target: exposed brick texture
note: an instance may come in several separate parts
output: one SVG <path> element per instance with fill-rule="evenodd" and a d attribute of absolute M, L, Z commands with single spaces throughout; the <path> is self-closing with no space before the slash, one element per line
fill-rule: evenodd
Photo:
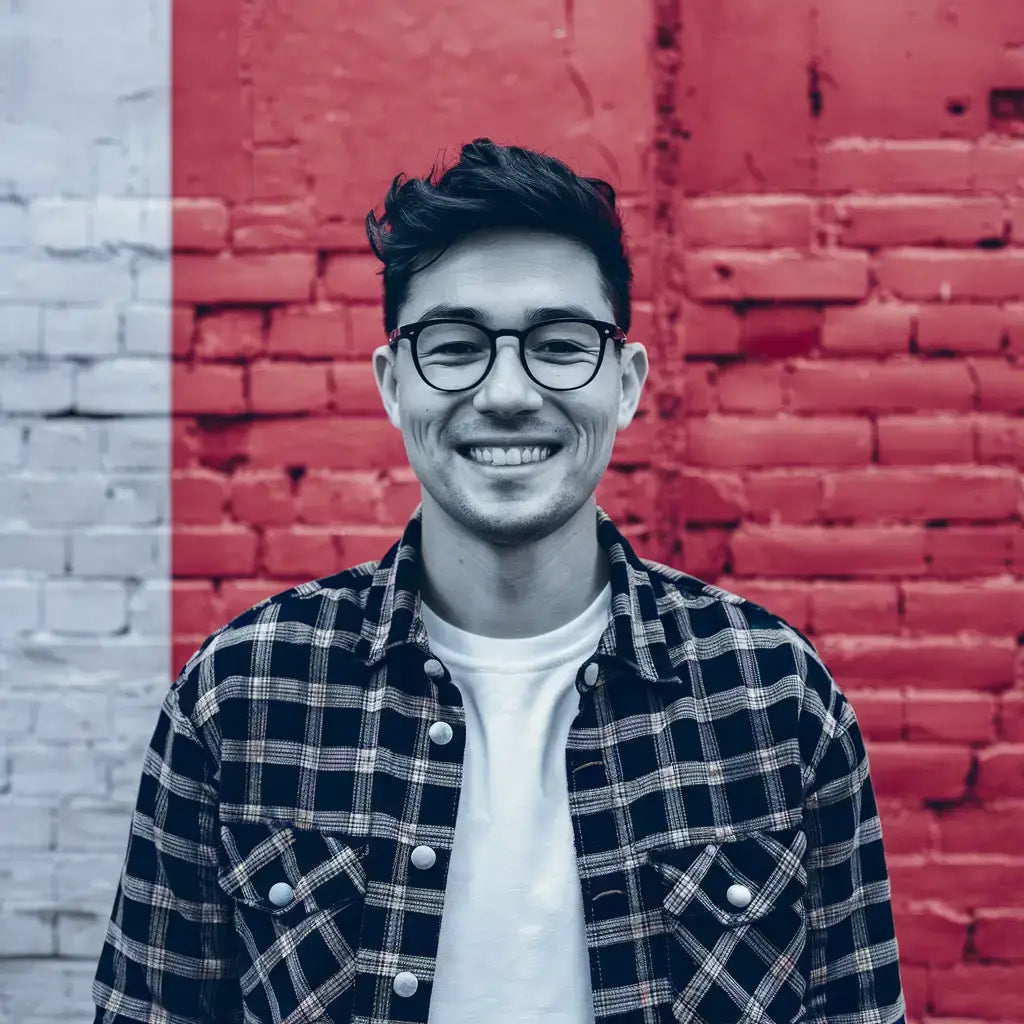
<path fill-rule="evenodd" d="M 379 277 L 361 222 L 399 171 L 419 175 L 476 134 L 543 149 L 614 183 L 623 205 L 635 276 L 633 338 L 647 345 L 652 370 L 638 418 L 620 438 L 597 495 L 642 553 L 762 603 L 808 634 L 853 703 L 866 738 L 888 851 L 910 1024 L 1022 1020 L 1024 881 L 1019 822 L 1024 806 L 1024 526 L 1024 124 L 991 119 L 988 92 L 1023 82 L 1021 4 L 816 0 L 673 4 L 604 0 L 592 7 L 532 0 L 519 9 L 454 1 L 417 16 L 416 32 L 399 34 L 387 9 L 342 16 L 332 4 L 106 0 L 86 14 L 39 0 L 15 5 L 2 32 L 32 58 L 0 151 L 0 609 L 0 737 L 0 859 L 16 893 L 1 905 L 0 1020 L 44 1024 L 81 1018 L 108 914 L 144 752 L 167 681 L 208 632 L 275 590 L 382 554 L 421 497 L 400 436 L 382 413 L 369 358 L 383 339 Z"/>

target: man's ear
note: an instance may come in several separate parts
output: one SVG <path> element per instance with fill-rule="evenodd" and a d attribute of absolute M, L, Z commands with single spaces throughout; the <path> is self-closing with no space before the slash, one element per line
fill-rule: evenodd
<path fill-rule="evenodd" d="M 649 364 L 646 350 L 643 344 L 638 342 L 630 342 L 625 344 L 619 360 L 621 369 L 621 392 L 617 424 L 617 429 L 623 430 L 631 423 L 640 402 L 644 385 L 649 372 Z"/>
<path fill-rule="evenodd" d="M 374 376 L 386 413 L 393 426 L 397 429 L 401 429 L 399 410 L 398 379 L 396 360 L 396 355 L 390 347 L 385 344 L 375 349 L 372 355 L 372 361 Z"/>

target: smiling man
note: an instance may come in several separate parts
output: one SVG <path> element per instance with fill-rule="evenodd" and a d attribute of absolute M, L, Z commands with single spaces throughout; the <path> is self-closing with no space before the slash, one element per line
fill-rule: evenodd
<path fill-rule="evenodd" d="M 612 188 L 545 155 L 476 139 L 444 175 L 392 183 L 381 219 L 366 218 L 371 245 L 384 264 L 384 343 L 372 360 L 385 411 L 403 439 L 423 494 L 400 539 L 380 560 L 345 569 L 266 599 L 211 635 L 185 665 L 165 700 L 147 759 L 110 925 L 93 987 L 97 1023 L 218 1021 L 457 1024 L 701 1022 L 896 1024 L 905 1015 L 882 835 L 862 736 L 852 707 L 803 635 L 770 611 L 673 568 L 639 557 L 593 497 L 619 433 L 632 423 L 649 370 L 645 346 L 629 340 L 631 275 Z"/>

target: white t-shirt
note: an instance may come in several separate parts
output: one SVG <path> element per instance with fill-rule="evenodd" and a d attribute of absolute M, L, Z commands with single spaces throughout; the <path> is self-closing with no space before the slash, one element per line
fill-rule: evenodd
<path fill-rule="evenodd" d="M 611 584 L 579 617 L 553 631 L 532 638 L 489 638 L 466 632 L 439 618 L 421 599 L 421 613 L 433 652 L 444 661 L 464 699 L 467 733 L 462 787 L 446 890 L 428 1024 L 595 1024 L 581 889 L 568 801 L 565 750 L 568 731 L 581 700 L 573 682 L 580 665 L 594 652 L 610 618 Z"/>

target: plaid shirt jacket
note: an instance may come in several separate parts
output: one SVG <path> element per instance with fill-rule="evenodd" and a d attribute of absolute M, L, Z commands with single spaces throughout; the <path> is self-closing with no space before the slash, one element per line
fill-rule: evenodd
<path fill-rule="evenodd" d="M 206 638 L 168 691 L 146 756 L 125 858 L 93 986 L 95 1023 L 426 1024 L 466 745 L 462 697 L 447 668 L 432 654 L 418 608 L 421 504 L 386 556 L 267 598 Z M 882 837 L 864 744 L 852 707 L 803 634 L 760 606 L 669 567 L 638 557 L 600 505 L 596 532 L 612 573 L 612 618 L 594 654 L 577 669 L 579 704 L 565 750 L 566 777 L 584 909 L 596 1024 L 645 1022 L 897 1024 L 905 1013 Z M 412 865 L 409 853 L 423 843 L 437 854 L 428 870 Z M 726 896 L 732 885 L 745 886 L 752 898 L 741 908 Z"/>

